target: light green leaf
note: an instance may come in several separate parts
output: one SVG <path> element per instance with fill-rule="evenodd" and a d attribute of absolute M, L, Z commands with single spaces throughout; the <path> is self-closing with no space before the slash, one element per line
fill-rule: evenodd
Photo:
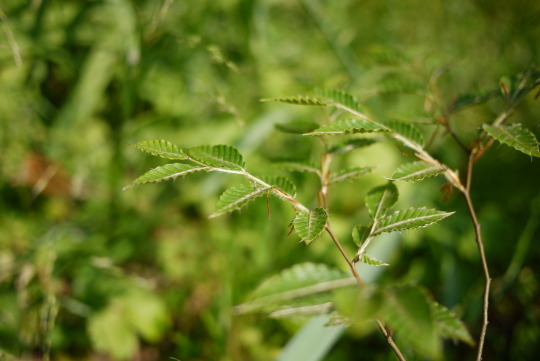
<path fill-rule="evenodd" d="M 207 165 L 219 168 L 234 170 L 244 170 L 245 164 L 243 157 L 237 149 L 228 145 L 219 145 L 211 146 L 206 145 L 192 148 L 187 150 L 190 157 L 191 157 L 195 160 Z"/>
<path fill-rule="evenodd" d="M 350 139 L 350 140 L 337 144 L 329 148 L 329 153 L 334 154 L 341 154 L 349 152 L 358 148 L 368 146 L 376 142 L 376 140 L 370 139 Z"/>
<path fill-rule="evenodd" d="M 217 203 L 216 212 L 210 215 L 211 218 L 240 209 L 246 205 L 252 200 L 261 196 L 267 193 L 271 187 L 266 187 L 250 185 L 240 185 L 227 189 L 220 197 Z"/>
<path fill-rule="evenodd" d="M 167 180 L 173 179 L 184 176 L 188 174 L 202 171 L 206 171 L 210 170 L 210 167 L 201 166 L 197 166 L 181 163 L 171 163 L 151 169 L 141 176 L 134 181 L 133 181 L 131 185 L 124 188 L 126 189 L 131 187 L 137 185 L 154 182 L 159 182 Z"/>
<path fill-rule="evenodd" d="M 325 106 L 329 104 L 322 99 L 315 96 L 299 95 L 297 96 L 290 96 L 277 98 L 261 99 L 262 102 L 281 102 L 293 104 L 298 105 Z"/>
<path fill-rule="evenodd" d="M 363 242 L 367 239 L 370 233 L 370 227 L 358 225 L 356 225 L 353 229 L 352 233 L 352 237 L 354 242 L 359 248 Z"/>
<path fill-rule="evenodd" d="M 332 175 L 330 179 L 330 183 L 336 183 L 354 179 L 359 177 L 370 172 L 373 168 L 361 167 L 354 167 L 356 168 L 343 169 L 339 171 Z"/>
<path fill-rule="evenodd" d="M 304 242 L 308 244 L 318 237 L 323 230 L 326 224 L 327 218 L 328 217 L 326 211 L 322 208 L 317 208 L 309 212 L 305 211 L 300 211 L 297 215 L 294 220 L 294 227 L 297 233 Z"/>
<path fill-rule="evenodd" d="M 387 127 L 370 121 L 365 119 L 358 119 L 349 119 L 339 120 L 335 121 L 328 125 L 321 127 L 310 133 L 303 134 L 305 135 L 335 135 L 350 134 L 361 133 L 382 132 L 386 132 L 390 130 Z"/>
<path fill-rule="evenodd" d="M 370 214 L 373 219 L 377 219 L 385 215 L 388 209 L 390 208 L 397 202 L 399 194 L 397 188 L 394 183 L 390 182 L 385 185 L 377 187 L 369 191 L 366 197 L 366 205 Z"/>
<path fill-rule="evenodd" d="M 261 177 L 261 180 L 270 185 L 280 189 L 281 190 L 285 192 L 291 196 L 294 197 L 296 196 L 296 187 L 293 182 L 289 179 L 285 177 L 279 176 L 270 176 L 268 177 Z"/>
<path fill-rule="evenodd" d="M 275 126 L 277 129 L 286 133 L 298 134 L 302 134 L 313 131 L 319 127 L 317 123 L 310 121 L 297 120 L 292 122 L 277 124 Z"/>
<path fill-rule="evenodd" d="M 307 172 L 314 173 L 320 175 L 320 170 L 316 166 L 309 162 L 297 160 L 278 160 L 276 165 L 287 170 L 292 171 L 303 172 Z"/>
<path fill-rule="evenodd" d="M 507 145 L 523 153 L 531 156 L 540 157 L 540 153 L 537 139 L 533 133 L 519 124 L 492 126 L 484 123 L 483 129 L 490 135 L 498 141 Z"/>
<path fill-rule="evenodd" d="M 414 150 L 417 150 L 423 148 L 424 144 L 423 136 L 417 128 L 412 124 L 399 121 L 389 122 L 388 126 L 395 134 L 390 135 L 399 141 L 404 145 Z"/>
<path fill-rule="evenodd" d="M 410 209 L 400 210 L 395 212 L 387 216 L 380 218 L 372 235 L 377 235 L 386 232 L 402 231 L 417 228 L 425 227 L 441 220 L 453 214 L 455 212 L 445 212 L 431 209 L 421 208 L 408 208 Z"/>
<path fill-rule="evenodd" d="M 396 181 L 401 180 L 409 182 L 416 182 L 424 179 L 428 177 L 436 176 L 445 172 L 444 168 L 434 164 L 421 161 L 417 161 L 403 164 L 394 172 L 390 180 Z"/>
<path fill-rule="evenodd" d="M 444 306 L 431 299 L 428 299 L 432 316 L 434 320 L 436 329 L 441 337 L 460 340 L 472 346 L 475 343 L 464 323 L 452 312 Z"/>
<path fill-rule="evenodd" d="M 134 144 L 132 146 L 144 152 L 164 158 L 181 160 L 189 158 L 179 147 L 172 143 L 165 140 L 152 140 L 150 141 L 145 141 Z"/>
<path fill-rule="evenodd" d="M 356 111 L 360 111 L 360 107 L 358 103 L 355 98 L 351 95 L 345 92 L 338 90 L 320 89 L 316 91 L 318 96 L 326 101 L 329 105 L 334 106 L 345 107 Z"/>
<path fill-rule="evenodd" d="M 358 255 L 358 259 L 357 257 L 358 262 L 376 266 L 388 266 L 388 264 L 377 259 L 373 257 L 369 256 L 365 254 Z"/>

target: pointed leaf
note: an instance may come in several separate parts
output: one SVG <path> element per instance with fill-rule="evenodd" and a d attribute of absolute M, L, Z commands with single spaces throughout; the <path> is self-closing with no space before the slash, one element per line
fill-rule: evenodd
<path fill-rule="evenodd" d="M 324 106 L 328 105 L 328 103 L 319 97 L 313 96 L 301 95 L 296 96 L 290 96 L 277 98 L 261 99 L 262 102 L 283 102 L 298 105 Z"/>
<path fill-rule="evenodd" d="M 475 343 L 464 323 L 452 312 L 444 306 L 431 299 L 428 300 L 430 307 L 431 313 L 434 320 L 436 329 L 441 337 L 459 340 L 472 346 Z"/>
<path fill-rule="evenodd" d="M 333 135 L 350 134 L 361 133 L 382 132 L 386 132 L 390 130 L 388 128 L 380 124 L 375 123 L 365 119 L 346 119 L 335 121 L 328 125 L 321 127 L 310 133 L 303 134 L 305 135 Z"/>
<path fill-rule="evenodd" d="M 144 152 L 164 158 L 171 159 L 179 159 L 177 160 L 187 159 L 188 157 L 179 147 L 172 143 L 164 140 L 153 140 L 149 141 L 145 141 L 134 144 L 132 146 Z"/>
<path fill-rule="evenodd" d="M 464 94 L 460 95 L 454 100 L 449 104 L 448 109 L 449 112 L 454 112 L 462 109 L 469 106 L 484 103 L 498 93 L 498 90 L 490 90 L 486 91 L 482 91 Z"/>
<path fill-rule="evenodd" d="M 540 71 L 535 68 L 530 68 L 523 72 L 501 81 L 501 86 L 504 90 L 503 93 L 507 99 L 511 102 L 515 104 L 525 97 L 529 92 L 533 90 L 540 85 Z"/>
<path fill-rule="evenodd" d="M 207 165 L 220 168 L 234 170 L 244 170 L 245 163 L 241 154 L 236 148 L 228 145 L 221 145 L 211 146 L 206 145 L 188 149 L 189 156 L 198 161 Z"/>
<path fill-rule="evenodd" d="M 344 169 L 332 175 L 330 181 L 331 184 L 341 182 L 348 180 L 352 180 L 370 172 L 372 168 L 363 167 L 363 168 L 359 167 L 355 167 L 355 168 Z"/>
<path fill-rule="evenodd" d="M 368 146 L 376 142 L 376 140 L 370 139 L 350 139 L 348 141 L 334 145 L 329 149 L 329 153 L 334 154 L 341 154 L 349 152 L 358 148 Z"/>
<path fill-rule="evenodd" d="M 401 165 L 393 174 L 390 180 L 394 181 L 401 180 L 409 182 L 416 182 L 424 179 L 428 177 L 436 176 L 445 172 L 444 168 L 434 164 L 421 161 L 406 163 Z"/>
<path fill-rule="evenodd" d="M 326 211 L 322 208 L 317 208 L 309 212 L 303 211 L 298 213 L 294 220 L 294 227 L 297 233 L 304 242 L 308 244 L 318 237 L 323 230 L 326 224 L 327 219 L 327 215 Z"/>
<path fill-rule="evenodd" d="M 293 182 L 289 179 L 285 177 L 279 176 L 272 176 L 268 177 L 261 177 L 261 180 L 270 185 L 276 187 L 294 197 L 296 196 L 296 187 Z"/>
<path fill-rule="evenodd" d="M 278 166 L 285 169 L 290 171 L 303 172 L 307 172 L 314 173 L 320 175 L 320 170 L 316 166 L 309 162 L 298 160 L 280 160 L 275 164 Z"/>
<path fill-rule="evenodd" d="M 342 106 L 356 111 L 360 111 L 360 107 L 358 103 L 355 98 L 351 95 L 345 92 L 338 90 L 321 89 L 316 91 L 317 95 L 321 98 L 325 100 L 329 105 L 336 106 Z"/>
<path fill-rule="evenodd" d="M 161 166 L 155 168 L 150 170 L 134 181 L 131 185 L 125 188 L 129 188 L 136 185 L 154 182 L 159 182 L 176 178 L 184 176 L 191 173 L 210 170 L 210 167 L 199 166 L 195 166 L 187 164 L 181 163 L 172 163 Z"/>
<path fill-rule="evenodd" d="M 298 121 L 294 121 L 286 123 L 276 124 L 275 126 L 277 129 L 286 133 L 298 134 L 302 134 L 313 131 L 319 127 L 317 123 L 310 121 L 296 120 Z"/>
<path fill-rule="evenodd" d="M 366 197 L 366 205 L 370 214 L 373 219 L 377 219 L 385 215 L 388 209 L 390 208 L 397 202 L 399 194 L 397 188 L 394 183 L 390 182 L 385 185 L 377 187 L 369 191 Z"/>
<path fill-rule="evenodd" d="M 220 197 L 217 203 L 216 212 L 211 215 L 210 218 L 216 217 L 222 214 L 238 210 L 247 205 L 250 201 L 267 193 L 270 187 L 260 187 L 252 185 L 240 185 L 227 189 Z"/>
<path fill-rule="evenodd" d="M 432 209 L 422 208 L 408 208 L 410 209 L 400 210 L 395 212 L 387 216 L 380 218 L 372 235 L 377 235 L 386 232 L 402 231 L 417 228 L 425 227 L 441 220 L 453 214 L 455 212 L 445 212 Z"/>
<path fill-rule="evenodd" d="M 362 244 L 368 237 L 370 233 L 370 229 L 371 227 L 356 225 L 353 229 L 352 233 L 352 237 L 354 242 L 359 248 Z"/>
<path fill-rule="evenodd" d="M 484 123 L 483 129 L 490 135 L 498 141 L 507 145 L 523 153 L 531 156 L 540 157 L 540 154 L 538 142 L 534 134 L 528 129 L 523 127 L 519 124 L 492 126 Z"/>
<path fill-rule="evenodd" d="M 388 264 L 377 259 L 373 257 L 369 256 L 365 254 L 358 255 L 358 259 L 357 257 L 358 262 L 376 266 L 388 266 Z"/>
<path fill-rule="evenodd" d="M 422 135 L 418 129 L 410 123 L 395 121 L 389 123 L 388 126 L 395 134 L 392 134 L 392 136 L 406 146 L 414 150 L 422 149 L 424 145 L 424 140 Z"/>

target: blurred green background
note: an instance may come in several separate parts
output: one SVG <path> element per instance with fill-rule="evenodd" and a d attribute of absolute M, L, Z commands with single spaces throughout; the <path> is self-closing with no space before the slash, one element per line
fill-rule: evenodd
<path fill-rule="evenodd" d="M 317 141 L 281 133 L 273 125 L 296 119 L 311 120 L 325 115 L 315 109 L 259 102 L 260 98 L 299 94 L 316 87 L 342 88 L 358 96 L 373 117 L 429 119 L 460 93 L 497 88 L 500 77 L 522 71 L 540 59 L 540 2 L 520 0 L 433 1 L 213 0 L 2 0 L 0 7 L 0 360 L 274 360 L 302 323 L 278 322 L 260 315 L 235 316 L 232 311 L 263 279 L 301 261 L 323 262 L 346 270 L 346 265 L 326 236 L 306 248 L 295 236 L 286 237 L 293 210 L 273 201 L 271 219 L 267 220 L 265 201 L 257 201 L 241 212 L 209 220 L 219 193 L 238 180 L 219 176 L 197 175 L 178 181 L 121 190 L 140 173 L 163 162 L 136 151 L 127 144 L 150 139 L 166 139 L 184 147 L 206 144 L 233 144 L 245 155 L 249 168 L 256 173 L 283 172 L 270 166 L 270 160 L 291 155 L 316 158 Z M 498 144 L 477 164 L 473 195 L 484 231 L 487 255 L 494 280 L 489 329 L 485 349 L 485 360 L 533 360 L 540 350 L 539 236 L 540 208 L 540 162 Z M 404 205 L 433 207 L 458 213 L 434 227 L 401 235 L 379 283 L 413 282 L 427 287 L 435 298 L 462 317 L 475 337 L 479 333 L 483 280 L 473 232 L 463 200 L 456 194 L 445 201 L 440 178 L 413 186 L 398 184 Z M 357 182 L 332 189 L 333 224 L 351 254 L 354 250 L 349 230 L 368 216 L 362 201 L 367 190 L 385 180 L 405 157 L 389 142 L 354 152 L 342 163 L 376 167 L 374 173 Z M 359 338 L 346 332 L 322 360 L 391 360 L 395 359 L 380 333 Z M 474 137 L 479 124 L 493 119 L 505 104 L 496 98 L 484 105 L 461 111 L 452 119 L 457 132 L 466 142 Z M 436 156 L 458 170 L 466 164 L 458 146 L 438 131 L 431 149 Z M 540 134 L 540 106 L 532 94 L 518 108 L 513 120 Z M 305 174 L 293 174 L 302 202 L 315 205 L 316 180 Z M 449 343 L 445 347 L 446 359 L 472 359 L 472 347 Z"/>

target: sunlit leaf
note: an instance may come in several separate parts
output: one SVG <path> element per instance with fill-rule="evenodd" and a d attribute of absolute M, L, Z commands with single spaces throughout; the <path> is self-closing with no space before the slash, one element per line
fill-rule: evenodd
<path fill-rule="evenodd" d="M 396 134 L 391 136 L 400 141 L 404 145 L 414 150 L 418 150 L 419 148 L 423 148 L 424 142 L 423 136 L 417 128 L 413 124 L 404 122 L 395 121 L 389 123 L 388 126 Z"/>
<path fill-rule="evenodd" d="M 372 168 L 362 167 L 356 167 L 354 168 L 342 169 L 331 176 L 330 181 L 331 184 L 350 180 L 352 180 L 368 173 L 372 170 Z"/>
<path fill-rule="evenodd" d="M 351 109 L 356 111 L 360 111 L 360 107 L 355 97 L 345 92 L 338 90 L 320 89 L 316 91 L 318 96 L 326 101 L 330 105 L 340 105 Z"/>
<path fill-rule="evenodd" d="M 304 242 L 308 244 L 318 237 L 323 230 L 326 224 L 327 219 L 327 215 L 326 211 L 322 208 L 317 208 L 310 211 L 302 211 L 298 213 L 294 220 L 294 227 L 297 233 Z"/>
<path fill-rule="evenodd" d="M 428 177 L 436 176 L 445 172 L 444 168 L 434 164 L 421 161 L 417 161 L 403 164 L 394 172 L 390 180 L 396 181 L 400 180 L 410 182 L 416 182 L 424 179 Z"/>
<path fill-rule="evenodd" d="M 484 123 L 483 129 L 490 135 L 498 141 L 507 145 L 523 153 L 531 156 L 540 157 L 540 154 L 538 142 L 534 134 L 528 129 L 523 127 L 519 124 L 492 126 Z"/>
<path fill-rule="evenodd" d="M 207 171 L 211 169 L 210 167 L 202 166 L 197 166 L 181 163 L 171 163 L 151 169 L 141 176 L 134 181 L 133 181 L 131 185 L 125 188 L 137 185 L 142 184 L 154 182 L 159 182 L 167 180 L 173 179 L 184 176 L 191 173 L 199 172 L 203 171 Z"/>
<path fill-rule="evenodd" d="M 294 197 L 296 196 L 296 187 L 293 182 L 289 179 L 285 177 L 279 176 L 271 176 L 267 177 L 261 177 L 261 180 L 270 185 L 276 187 Z"/>
<path fill-rule="evenodd" d="M 372 234 L 377 235 L 386 232 L 401 231 L 418 228 L 425 227 L 441 220 L 453 214 L 455 212 L 446 212 L 424 208 L 408 208 L 410 209 L 400 210 L 379 219 L 376 228 Z"/>
<path fill-rule="evenodd" d="M 371 265 L 378 266 L 388 266 L 388 264 L 373 257 L 366 254 L 360 254 L 357 259 L 358 261 L 359 262 Z"/>
<path fill-rule="evenodd" d="M 452 312 L 444 306 L 431 299 L 428 300 L 430 307 L 431 313 L 434 320 L 436 329 L 441 337 L 453 339 L 462 341 L 472 346 L 475 343 L 464 323 Z"/>
<path fill-rule="evenodd" d="M 189 158 L 179 147 L 172 143 L 165 140 L 152 140 L 150 141 L 145 141 L 134 144 L 132 146 L 144 152 L 164 158 L 181 160 Z"/>
<path fill-rule="evenodd" d="M 240 209 L 249 203 L 250 201 L 267 193 L 271 187 L 266 187 L 250 185 L 240 185 L 228 189 L 221 195 L 217 203 L 216 210 L 210 217 L 215 217 L 225 213 L 231 212 Z"/>
<path fill-rule="evenodd" d="M 320 174 L 320 170 L 316 166 L 311 163 L 306 161 L 294 160 L 279 160 L 275 162 L 278 167 L 283 168 L 290 171 L 303 172 L 308 172 L 318 174 Z"/>
<path fill-rule="evenodd" d="M 397 202 L 399 194 L 397 188 L 394 183 L 390 182 L 385 185 L 377 187 L 369 191 L 366 197 L 366 205 L 370 214 L 372 218 L 377 219 L 385 215 L 388 209 L 390 208 Z"/>
<path fill-rule="evenodd" d="M 354 242 L 359 248 L 363 242 L 367 239 L 370 233 L 370 227 L 358 225 L 356 225 L 353 229 L 352 233 L 352 237 Z"/>
<path fill-rule="evenodd" d="M 213 146 L 205 145 L 188 149 L 188 153 L 190 157 L 204 164 L 215 167 L 233 170 L 244 170 L 245 164 L 243 157 L 237 149 L 228 145 L 217 145 Z"/>
<path fill-rule="evenodd" d="M 370 121 L 365 119 L 360 119 L 354 118 L 352 119 L 346 119 L 338 120 L 333 122 L 328 125 L 323 126 L 310 133 L 306 133 L 305 135 L 331 135 L 350 134 L 361 133 L 382 132 L 386 132 L 390 130 L 387 127 Z"/>

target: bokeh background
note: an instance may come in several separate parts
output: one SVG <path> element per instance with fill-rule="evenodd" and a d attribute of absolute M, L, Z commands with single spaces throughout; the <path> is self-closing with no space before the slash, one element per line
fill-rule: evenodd
<path fill-rule="evenodd" d="M 208 220 L 220 192 L 238 180 L 220 176 L 199 175 L 176 181 L 121 190 L 141 173 L 164 162 L 130 148 L 128 144 L 151 139 L 166 139 L 184 147 L 206 144 L 234 144 L 245 156 L 249 167 L 254 173 L 284 172 L 271 166 L 271 159 L 287 157 L 316 157 L 317 141 L 279 132 L 274 125 L 292 120 L 320 119 L 325 114 L 317 109 L 259 102 L 261 98 L 299 94 L 319 87 L 344 89 L 358 96 L 368 113 L 377 118 L 413 118 L 427 123 L 459 94 L 497 88 L 502 77 L 523 71 L 539 60 L 540 2 L 520 0 L 430 1 L 216 0 L 2 0 L 0 12 L 0 360 L 272 360 L 278 358 L 286 344 L 305 324 L 301 321 L 280 322 L 260 315 L 233 315 L 233 311 L 263 279 L 299 262 L 320 262 L 346 270 L 346 265 L 326 236 L 306 248 L 295 236 L 286 237 L 293 210 L 275 201 L 268 221 L 265 201 L 257 201 L 241 212 Z M 539 236 L 540 208 L 540 162 L 497 143 L 477 165 L 473 193 L 486 241 L 486 250 L 494 281 L 485 360 L 533 360 L 540 350 Z M 445 199 L 440 178 L 415 185 L 399 185 L 403 205 L 437 207 L 457 214 L 431 228 L 400 235 L 384 255 L 391 265 L 378 278 L 381 284 L 412 282 L 426 287 L 438 301 L 453 309 L 477 336 L 480 324 L 483 280 L 472 227 L 463 201 L 456 193 Z M 374 173 L 356 182 L 332 189 L 333 224 L 351 254 L 354 250 L 349 229 L 368 217 L 362 199 L 369 188 L 383 183 L 401 161 L 409 159 L 388 142 L 352 153 L 341 163 L 376 167 Z M 380 333 L 357 336 L 347 331 L 314 360 L 391 360 L 395 359 Z M 492 120 L 506 105 L 495 98 L 486 104 L 457 112 L 451 121 L 465 143 L 473 139 L 480 123 Z M 466 162 L 459 147 L 433 125 L 425 129 L 436 134 L 429 150 L 453 167 L 462 170 Z M 531 94 L 519 105 L 512 119 L 540 135 L 540 103 Z M 314 205 L 317 182 L 307 174 L 292 174 L 303 202 Z M 470 346 L 450 343 L 445 346 L 446 360 L 473 359 Z"/>

